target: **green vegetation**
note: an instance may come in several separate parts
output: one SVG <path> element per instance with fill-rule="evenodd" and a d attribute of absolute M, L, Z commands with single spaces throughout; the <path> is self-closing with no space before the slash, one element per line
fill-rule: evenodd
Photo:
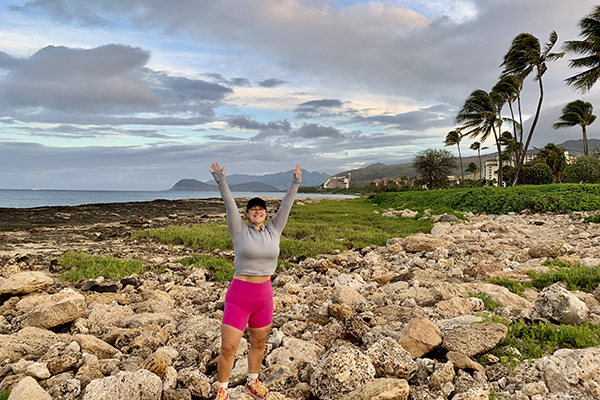
<path fill-rule="evenodd" d="M 7 400 L 9 397 L 11 391 L 11 387 L 9 387 L 0 392 L 0 400 Z"/>
<path fill-rule="evenodd" d="M 584 324 L 579 326 L 567 325 L 555 325 L 540 323 L 528 323 L 521 319 L 519 319 L 511 323 L 506 324 L 508 328 L 508 332 L 502 346 L 499 346 L 491 352 L 505 362 L 515 359 L 519 360 L 540 358 L 562 348 L 577 349 L 593 347 L 600 345 L 600 326 L 591 324 Z M 505 351 L 506 347 L 515 349 L 519 352 L 509 352 Z"/>
<path fill-rule="evenodd" d="M 133 274 L 141 275 L 144 271 L 142 260 L 138 259 L 126 261 L 109 256 L 96 256 L 80 252 L 69 251 L 57 260 L 61 266 L 72 268 L 63 274 L 63 279 L 69 282 L 74 283 L 81 279 L 94 279 L 101 276 L 107 279 L 118 279 Z"/>
<path fill-rule="evenodd" d="M 432 209 L 434 213 L 454 213 L 454 211 L 463 211 L 484 212 L 490 214 L 504 214 L 510 212 L 520 212 L 524 210 L 530 210 L 536 212 L 559 212 L 590 211 L 600 209 L 600 185 L 557 184 L 538 186 L 521 186 L 505 188 L 488 187 L 482 188 L 466 188 L 429 191 L 417 191 L 393 193 L 382 193 L 375 196 L 373 201 L 383 207 L 406 208 L 422 211 L 426 209 Z"/>
<path fill-rule="evenodd" d="M 485 294 L 478 294 L 470 293 L 469 291 L 468 295 L 471 297 L 475 297 L 481 299 L 484 303 L 486 309 L 492 311 L 496 308 L 501 306 L 501 304 L 495 301 Z"/>
<path fill-rule="evenodd" d="M 234 270 L 233 262 L 223 259 L 204 254 L 200 254 L 175 261 L 191 268 L 201 268 L 205 269 L 211 273 L 213 280 L 218 282 L 231 280 L 233 278 Z"/>
<path fill-rule="evenodd" d="M 512 292 L 516 294 L 521 295 L 526 288 L 532 287 L 531 282 L 521 282 L 513 280 L 508 278 L 502 277 L 492 277 L 489 281 L 490 283 L 505 287 L 509 289 Z"/>
<path fill-rule="evenodd" d="M 600 213 L 599 215 L 595 215 L 584 218 L 584 222 L 589 223 L 600 223 Z"/>
<path fill-rule="evenodd" d="M 417 232 L 430 232 L 433 223 L 428 220 L 419 221 L 413 219 L 380 217 L 372 212 L 381 209 L 365 198 L 345 200 L 325 200 L 300 206 L 294 206 L 281 240 L 281 256 L 285 258 L 304 255 L 311 257 L 321 254 L 329 254 L 336 250 L 346 250 L 349 243 L 356 247 L 363 247 L 375 245 L 383 246 L 390 237 L 404 237 Z M 171 227 L 163 229 L 152 229 L 134 233 L 131 239 L 151 239 L 168 244 L 181 244 L 202 251 L 211 251 L 216 248 L 225 249 L 232 249 L 232 245 L 226 225 L 222 222 L 213 224 L 201 224 L 190 227 Z"/>

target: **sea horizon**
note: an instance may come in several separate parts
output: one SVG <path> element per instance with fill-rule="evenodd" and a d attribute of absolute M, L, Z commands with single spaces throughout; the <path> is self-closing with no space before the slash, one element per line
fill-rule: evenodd
<path fill-rule="evenodd" d="M 62 189 L 0 189 L 0 208 L 31 208 L 65 206 L 76 206 L 88 204 L 97 204 L 118 203 L 151 201 L 163 199 L 168 200 L 201 199 L 220 198 L 220 192 L 216 191 L 199 192 L 195 191 L 172 191 L 168 190 L 156 191 L 148 191 L 132 190 L 128 191 L 118 190 L 84 190 Z M 232 192 L 235 198 L 250 197 L 269 197 L 282 198 L 286 191 L 280 192 Z M 354 195 L 298 193 L 297 198 L 356 198 Z"/>

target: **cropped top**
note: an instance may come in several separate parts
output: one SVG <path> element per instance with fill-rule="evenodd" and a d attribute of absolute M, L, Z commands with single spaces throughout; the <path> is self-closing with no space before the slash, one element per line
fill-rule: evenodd
<path fill-rule="evenodd" d="M 218 186 L 226 207 L 228 227 L 234 248 L 235 256 L 234 261 L 235 275 L 250 275 L 261 276 L 272 275 L 276 270 L 279 253 L 280 237 L 285 226 L 299 186 L 301 179 L 295 177 L 289 189 L 283 198 L 277 214 L 259 231 L 253 226 L 245 223 L 240 215 L 238 208 L 225 180 L 225 175 L 218 170 L 212 173 Z"/>

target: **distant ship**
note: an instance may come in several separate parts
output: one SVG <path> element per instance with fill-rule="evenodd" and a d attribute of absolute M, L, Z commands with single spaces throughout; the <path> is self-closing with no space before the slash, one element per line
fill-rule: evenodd
<path fill-rule="evenodd" d="M 39 191 L 40 189 L 35 187 L 31 187 L 31 188 L 28 189 L 34 191 Z"/>

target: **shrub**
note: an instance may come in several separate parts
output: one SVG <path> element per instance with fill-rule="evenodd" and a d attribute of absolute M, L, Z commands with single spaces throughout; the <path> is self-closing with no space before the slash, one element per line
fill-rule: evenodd
<path fill-rule="evenodd" d="M 600 183 L 600 159 L 593 157 L 584 156 L 577 158 L 577 160 L 571 164 L 567 165 L 564 172 L 564 182 L 577 183 L 586 183 L 595 184 Z"/>
<path fill-rule="evenodd" d="M 194 268 L 203 268 L 210 272 L 213 280 L 218 282 L 231 280 L 233 278 L 234 270 L 233 262 L 223 259 L 214 257 L 210 255 L 200 254 L 175 261 L 187 266 Z"/>
<path fill-rule="evenodd" d="M 494 284 L 508 288 L 512 292 L 516 294 L 521 295 L 526 287 L 532 287 L 532 284 L 529 282 L 524 283 L 507 278 L 503 277 L 492 277 L 489 281 Z"/>
<path fill-rule="evenodd" d="M 138 259 L 132 260 L 123 260 L 108 256 L 97 256 L 88 254 L 81 251 L 77 252 L 69 251 L 57 260 L 60 265 L 72 268 L 63 274 L 63 279 L 69 282 L 74 283 L 81 279 L 94 279 L 101 276 L 107 279 L 118 279 L 133 274 L 141 275 L 144 271 L 142 260 Z"/>
<path fill-rule="evenodd" d="M 11 387 L 7 387 L 7 388 L 1 391 L 0 394 L 0 400 L 6 400 L 9 398 L 11 391 Z"/>
<path fill-rule="evenodd" d="M 485 294 L 478 294 L 470 293 L 469 291 L 468 295 L 471 297 L 475 297 L 481 299 L 484 303 L 486 309 L 492 311 L 496 308 L 501 306 L 501 304 L 496 302 L 487 295 Z"/>

